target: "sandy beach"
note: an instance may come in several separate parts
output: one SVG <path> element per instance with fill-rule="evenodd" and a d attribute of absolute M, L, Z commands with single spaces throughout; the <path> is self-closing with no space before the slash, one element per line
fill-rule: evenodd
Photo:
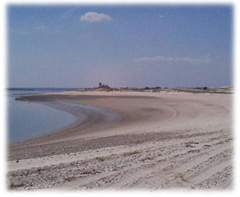
<path fill-rule="evenodd" d="M 124 92 L 114 91 L 110 92 L 90 91 L 67 91 L 63 92 L 48 93 L 23 97 L 19 100 L 28 101 L 43 102 L 50 107 L 56 108 L 71 113 L 77 117 L 77 121 L 73 124 L 54 132 L 37 137 L 16 142 L 9 144 L 8 151 L 8 172 L 7 176 L 9 189 L 14 190 L 36 190 L 40 189 L 63 190 L 92 190 L 103 189 L 118 190 L 141 189 L 148 190 L 171 189 L 231 189 L 233 184 L 232 164 L 233 148 L 232 117 L 232 94 L 218 94 L 171 92 Z"/>

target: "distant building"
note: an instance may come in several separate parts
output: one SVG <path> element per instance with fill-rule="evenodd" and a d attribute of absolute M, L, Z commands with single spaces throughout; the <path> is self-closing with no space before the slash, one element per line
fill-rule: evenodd
<path fill-rule="evenodd" d="M 109 85 L 104 85 L 104 84 L 100 82 L 99 84 L 99 88 L 103 88 L 108 89 L 110 88 Z"/>

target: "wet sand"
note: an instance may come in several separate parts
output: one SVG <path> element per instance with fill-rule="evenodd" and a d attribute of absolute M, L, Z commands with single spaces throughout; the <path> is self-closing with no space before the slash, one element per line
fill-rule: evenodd
<path fill-rule="evenodd" d="M 181 93 L 111 92 L 91 92 L 69 91 L 71 92 L 51 93 L 21 98 L 21 100 L 30 101 L 47 102 L 49 106 L 66 111 L 75 115 L 78 120 L 72 125 L 49 134 L 9 144 L 8 171 L 8 184 L 11 189 L 68 189 L 72 190 L 95 189 L 158 189 L 167 188 L 218 189 L 231 188 L 232 182 L 232 117 L 232 96 L 228 94 L 203 94 Z M 65 102 L 77 103 L 82 105 L 69 105 Z"/>

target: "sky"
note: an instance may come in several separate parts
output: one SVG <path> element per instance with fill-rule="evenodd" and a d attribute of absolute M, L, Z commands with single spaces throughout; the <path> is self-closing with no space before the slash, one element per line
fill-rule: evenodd
<path fill-rule="evenodd" d="M 233 68 L 232 61 L 233 56 L 232 45 L 233 40 L 232 7 L 227 5 L 221 6 L 212 6 L 208 5 L 202 6 L 170 6 L 158 4 L 154 5 L 146 5 L 90 6 L 78 4 L 80 5 L 58 6 L 22 6 L 8 5 L 8 68 L 8 87 L 77 87 L 81 88 L 98 86 L 99 82 L 115 87 L 153 87 L 157 86 L 164 87 L 192 87 L 215 86 L 227 86 L 232 85 Z"/>

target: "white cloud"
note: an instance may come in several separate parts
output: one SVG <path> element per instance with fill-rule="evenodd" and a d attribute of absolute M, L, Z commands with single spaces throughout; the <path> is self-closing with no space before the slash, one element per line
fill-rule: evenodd
<path fill-rule="evenodd" d="M 164 16 L 162 15 L 158 15 L 159 18 L 164 18 Z"/>
<path fill-rule="evenodd" d="M 184 62 L 192 64 L 203 63 L 209 63 L 213 60 L 212 59 L 208 57 L 200 58 L 183 57 L 172 57 L 160 56 L 156 56 L 154 57 L 144 57 L 138 58 L 133 61 L 138 62 L 144 62 L 142 63 L 147 62 L 145 63 L 150 62 L 169 62 L 171 63 Z"/>
<path fill-rule="evenodd" d="M 88 12 L 86 13 L 80 17 L 80 19 L 81 21 L 94 22 L 108 21 L 112 19 L 110 16 L 102 13 L 90 12 Z"/>

